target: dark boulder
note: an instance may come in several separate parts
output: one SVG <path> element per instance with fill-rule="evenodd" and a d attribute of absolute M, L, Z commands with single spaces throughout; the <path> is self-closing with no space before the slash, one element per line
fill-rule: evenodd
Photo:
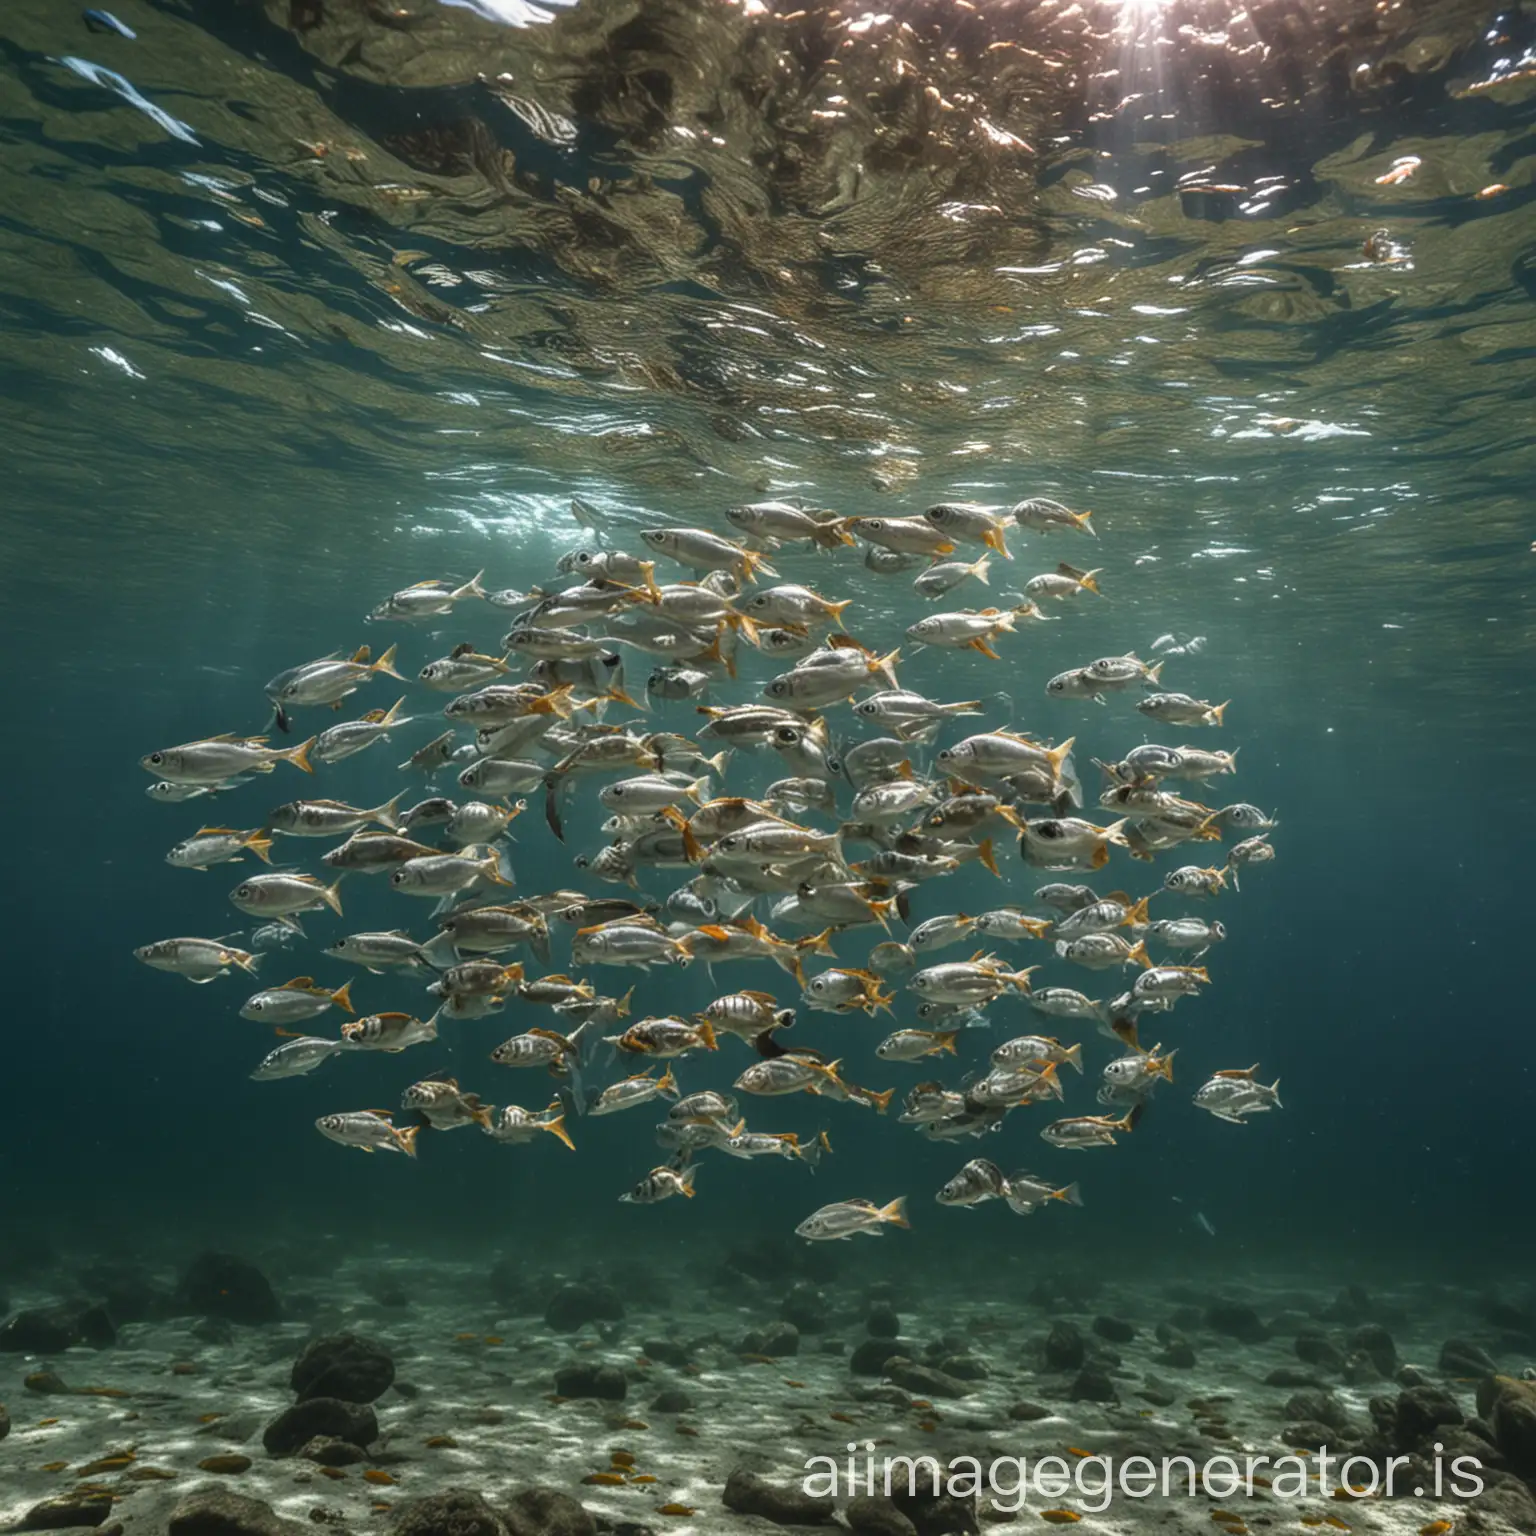
<path fill-rule="evenodd" d="M 1197 1364 L 1197 1357 L 1192 1345 L 1185 1341 L 1171 1344 L 1156 1356 L 1156 1363 L 1171 1369 L 1186 1370 L 1194 1369 Z"/>
<path fill-rule="evenodd" d="M 210 1252 L 200 1255 L 189 1267 L 178 1286 L 174 1304 L 180 1312 L 224 1319 L 232 1323 L 257 1325 L 280 1320 L 281 1309 L 270 1284 L 264 1274 L 252 1264 L 232 1255 Z"/>
<path fill-rule="evenodd" d="M 1348 1423 L 1348 1415 L 1342 1404 L 1325 1390 L 1310 1389 L 1294 1393 L 1288 1400 L 1283 1410 L 1286 1416 L 1293 1421 L 1324 1423 L 1334 1430 L 1345 1428 Z"/>
<path fill-rule="evenodd" d="M 555 1390 L 558 1395 L 569 1398 L 591 1398 L 609 1401 L 623 1401 L 627 1394 L 628 1382 L 624 1372 L 616 1366 L 578 1362 L 574 1362 L 558 1369 L 555 1373 Z"/>
<path fill-rule="evenodd" d="M 843 1511 L 850 1531 L 868 1536 L 917 1536 L 917 1528 L 896 1506 L 891 1499 L 879 1496 L 861 1495 L 850 1500 Z"/>
<path fill-rule="evenodd" d="M 723 1491 L 723 1505 L 735 1513 L 758 1516 L 780 1525 L 811 1525 L 829 1523 L 836 1505 L 834 1499 L 813 1497 L 805 1493 L 797 1484 L 779 1485 L 743 1468 L 737 1468 L 729 1475 Z"/>
<path fill-rule="evenodd" d="M 299 1536 L 308 1528 L 279 1516 L 267 1503 L 221 1488 L 194 1491 L 175 1505 L 166 1527 L 166 1536 Z"/>
<path fill-rule="evenodd" d="M 1086 1358 L 1086 1344 L 1080 1331 L 1075 1324 L 1067 1321 L 1056 1321 L 1052 1326 L 1043 1344 L 1043 1359 L 1046 1369 L 1054 1371 L 1067 1371 L 1081 1368 Z"/>
<path fill-rule="evenodd" d="M 1496 1444 L 1513 1472 L 1526 1479 L 1536 1479 L 1536 1382 L 1498 1376 L 1479 1390 L 1479 1409 L 1489 1420 Z"/>
<path fill-rule="evenodd" d="M 1344 1363 L 1344 1355 L 1325 1333 L 1314 1330 L 1308 1330 L 1297 1334 L 1293 1346 L 1294 1352 L 1302 1362 L 1327 1370 L 1340 1370 Z"/>
<path fill-rule="evenodd" d="M 116 1341 L 116 1330 L 104 1307 L 85 1301 L 72 1301 L 50 1307 L 23 1311 L 11 1318 L 0 1330 L 0 1352 L 39 1354 L 56 1354 L 78 1345 L 99 1349 L 111 1347 Z"/>
<path fill-rule="evenodd" d="M 1369 1323 L 1356 1328 L 1350 1335 L 1349 1344 L 1352 1352 L 1368 1356 L 1380 1377 L 1391 1377 L 1395 1371 L 1398 1363 L 1395 1342 L 1386 1328 L 1377 1323 Z"/>
<path fill-rule="evenodd" d="M 4 1440 L 11 1431 L 11 1418 L 4 1404 L 0 1404 L 0 1441 Z"/>
<path fill-rule="evenodd" d="M 517 1307 L 527 1300 L 527 1278 L 521 1264 L 503 1256 L 493 1264 L 488 1276 L 488 1286 L 493 1299 L 505 1306 Z"/>
<path fill-rule="evenodd" d="M 302 1446 L 298 1454 L 304 1459 L 323 1466 L 342 1467 L 358 1464 L 368 1459 L 365 1451 L 350 1441 L 327 1435 L 315 1437 Z"/>
<path fill-rule="evenodd" d="M 78 1491 L 49 1499 L 31 1507 L 11 1529 L 19 1531 L 44 1531 L 101 1526 L 114 1510 L 111 1495 L 103 1493 Z"/>
<path fill-rule="evenodd" d="M 508 1526 L 501 1516 L 479 1493 L 466 1490 L 447 1490 L 406 1501 L 396 1507 L 391 1516 L 390 1527 L 393 1536 L 508 1536 Z"/>
<path fill-rule="evenodd" d="M 1232 1302 L 1219 1302 L 1208 1307 L 1205 1314 L 1205 1325 L 1214 1332 L 1248 1343 L 1259 1343 L 1267 1337 L 1267 1329 L 1255 1310 L 1249 1305 Z"/>
<path fill-rule="evenodd" d="M 1443 1342 L 1437 1364 L 1441 1373 L 1448 1376 L 1467 1378 L 1479 1378 L 1496 1375 L 1498 1371 L 1498 1365 L 1483 1348 L 1472 1341 L 1460 1338 L 1452 1338 Z"/>
<path fill-rule="evenodd" d="M 1100 1337 L 1115 1343 L 1130 1343 L 1136 1336 L 1136 1327 L 1128 1321 L 1114 1317 L 1101 1315 L 1095 1318 L 1092 1324 L 1092 1331 Z"/>
<path fill-rule="evenodd" d="M 883 1374 L 887 1361 L 906 1354 L 911 1345 L 894 1338 L 877 1337 L 863 1340 L 855 1347 L 850 1356 L 850 1370 L 856 1375 L 877 1376 Z"/>
<path fill-rule="evenodd" d="M 329 1398 L 315 1398 L 295 1405 L 282 1413 L 268 1425 L 263 1435 L 263 1444 L 270 1455 L 279 1456 L 294 1454 L 317 1437 L 333 1437 L 365 1448 L 379 1437 L 377 1419 L 372 1407 Z"/>
<path fill-rule="evenodd" d="M 887 1303 L 876 1303 L 870 1307 L 865 1320 L 866 1331 L 872 1338 L 892 1339 L 898 1337 L 900 1330 L 900 1319 L 894 1308 Z"/>
<path fill-rule="evenodd" d="M 692 1352 L 687 1345 L 675 1340 L 665 1339 L 646 1340 L 642 1345 L 642 1353 L 652 1361 L 679 1368 L 687 1366 L 692 1358 Z"/>
<path fill-rule="evenodd" d="M 1331 1427 L 1319 1421 L 1308 1420 L 1288 1425 L 1282 1429 L 1280 1437 L 1284 1444 L 1296 1450 L 1315 1451 L 1329 1444 L 1333 1434 Z"/>
<path fill-rule="evenodd" d="M 1455 1427 L 1463 1424 L 1465 1416 L 1454 1398 L 1439 1386 L 1416 1386 L 1403 1391 L 1396 1401 L 1394 1413 L 1394 1440 L 1397 1448 L 1406 1451 L 1438 1438 L 1436 1431 L 1440 1426 Z"/>
<path fill-rule="evenodd" d="M 355 1335 L 343 1334 L 314 1339 L 295 1362 L 290 1377 L 290 1384 L 300 1403 L 315 1398 L 332 1398 L 351 1403 L 372 1403 L 393 1385 L 396 1370 L 391 1356 L 378 1344 Z"/>
<path fill-rule="evenodd" d="M 585 1323 L 603 1321 L 621 1321 L 625 1315 L 624 1301 L 613 1287 L 604 1284 L 582 1281 L 562 1285 L 551 1298 L 545 1310 L 545 1324 L 554 1331 L 566 1333 L 578 1331 Z"/>
<path fill-rule="evenodd" d="M 908 1520 L 919 1536 L 974 1536 L 979 1531 L 975 1498 L 962 1499 L 943 1492 L 935 1493 L 931 1473 L 925 1482 L 920 1474 L 915 1488 L 893 1482 L 891 1501 Z"/>
<path fill-rule="evenodd" d="M 987 1365 L 980 1357 L 968 1353 L 945 1354 L 936 1361 L 939 1370 L 964 1382 L 980 1381 L 989 1379 L 991 1373 Z"/>
<path fill-rule="evenodd" d="M 594 1516 L 572 1496 L 557 1489 L 541 1487 L 532 1487 L 518 1491 L 508 1502 L 502 1511 L 510 1536 L 597 1536 L 599 1525 Z"/>
<path fill-rule="evenodd" d="M 1073 1401 L 1118 1402 L 1118 1394 L 1113 1378 L 1104 1370 L 1090 1364 L 1083 1368 L 1074 1379 L 1069 1389 L 1069 1394 Z"/>
<path fill-rule="evenodd" d="M 1031 1422 L 1053 1416 L 1053 1410 L 1040 1404 L 1025 1400 L 1012 1404 L 1008 1410 L 1008 1417 L 1015 1422 Z"/>
<path fill-rule="evenodd" d="M 659 1392 L 650 1404 L 651 1410 L 658 1413 L 675 1414 L 685 1413 L 693 1407 L 693 1400 L 685 1391 L 675 1388 L 669 1388 Z"/>
<path fill-rule="evenodd" d="M 799 1331 L 793 1324 L 781 1320 L 750 1332 L 743 1337 L 736 1347 L 736 1353 L 744 1355 L 754 1355 L 780 1358 L 798 1355 L 800 1340 Z"/>
<path fill-rule="evenodd" d="M 831 1311 L 826 1294 L 810 1281 L 800 1281 L 791 1287 L 780 1305 L 780 1317 L 802 1332 L 821 1333 L 829 1327 Z"/>
<path fill-rule="evenodd" d="M 886 1362 L 884 1373 L 890 1381 L 908 1391 L 923 1397 L 958 1397 L 966 1395 L 968 1389 L 965 1382 L 937 1368 L 921 1364 L 898 1354 Z"/>

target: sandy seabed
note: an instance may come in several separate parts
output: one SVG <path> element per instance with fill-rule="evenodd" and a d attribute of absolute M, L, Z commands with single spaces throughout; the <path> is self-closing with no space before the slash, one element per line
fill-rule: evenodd
<path fill-rule="evenodd" d="M 377 1255 L 356 1255 L 288 1306 L 300 1320 L 228 1327 L 189 1317 L 122 1325 L 115 1346 L 40 1356 L 0 1354 L 0 1395 L 12 1424 L 0 1447 L 0 1525 L 19 1527 L 39 1504 L 90 1488 L 111 1492 L 106 1522 L 140 1534 L 175 1529 L 171 1513 L 201 1487 L 238 1491 L 297 1523 L 435 1530 L 412 1501 L 451 1490 L 475 1491 L 497 1506 L 532 1484 L 579 1498 L 600 1530 L 727 1533 L 783 1527 L 724 1503 L 727 1480 L 742 1468 L 778 1488 L 798 1489 L 816 1457 L 889 1457 L 997 1458 L 1131 1458 L 1293 1457 L 1323 1426 L 1340 1454 L 1386 1447 L 1413 1453 L 1441 1435 L 1447 1459 L 1484 1448 L 1491 1467 L 1507 1466 L 1478 1412 L 1479 1377 L 1450 1375 L 1441 1360 L 1448 1339 L 1483 1348 L 1508 1378 L 1536 1373 L 1536 1335 L 1521 1335 L 1518 1306 L 1489 1315 L 1487 1288 L 1424 1282 L 1340 1294 L 1309 1273 L 1208 1285 L 1111 1277 L 1074 1295 L 1074 1283 L 944 1287 L 932 1279 L 767 1280 L 692 1263 L 672 1273 L 649 1261 L 643 1285 L 608 1267 L 625 1314 L 558 1333 L 543 1318 L 548 1296 L 576 1276 L 504 1269 L 499 1299 L 483 1265 Z M 1344 1529 L 1404 1536 L 1446 1520 L 1462 1532 L 1536 1531 L 1536 1500 L 1504 1470 L 1480 1499 L 1414 1494 L 1416 1463 L 1397 1475 L 1399 1497 L 1280 1497 L 1280 1486 L 1133 1498 L 1031 1490 L 1022 1509 L 986 1490 L 973 1504 L 978 1526 L 1079 1524 L 1084 1532 Z M 263 1446 L 264 1429 L 295 1401 L 289 1371 L 312 1338 L 359 1334 L 392 1356 L 397 1380 L 373 1403 L 379 1433 L 354 1463 L 326 1469 L 301 1455 L 273 1456 Z M 960 1502 L 914 1510 L 914 1526 L 893 1521 L 890 1506 L 854 1508 L 855 1530 L 966 1530 Z M 1464 1420 L 1395 1447 L 1414 1412 L 1403 1400 L 1453 1402 Z M 622 1401 L 558 1394 L 557 1371 L 611 1366 L 600 1378 Z M 39 1278 L 11 1288 L 14 1311 L 58 1302 L 59 1289 Z M 1339 1358 L 1307 1362 L 1297 1352 L 1298 1334 L 1323 1335 Z M 898 1357 L 870 1371 L 872 1312 Z M 825 1528 L 849 1521 L 845 1478 L 834 1510 L 801 1508 Z"/>

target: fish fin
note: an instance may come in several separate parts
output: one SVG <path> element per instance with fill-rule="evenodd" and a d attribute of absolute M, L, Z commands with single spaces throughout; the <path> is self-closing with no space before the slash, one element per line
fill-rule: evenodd
<path fill-rule="evenodd" d="M 978 636 L 968 642 L 969 647 L 982 653 L 991 659 L 997 660 L 1001 659 L 998 653 L 990 647 L 984 638 Z"/>
<path fill-rule="evenodd" d="M 405 792 L 401 791 L 386 803 L 368 812 L 368 818 L 377 822 L 393 831 L 398 831 L 400 826 L 397 813 L 400 802 L 404 797 Z"/>
<path fill-rule="evenodd" d="M 1229 700 L 1211 708 L 1211 713 L 1218 728 L 1223 724 L 1225 711 L 1231 701 Z"/>
<path fill-rule="evenodd" d="M 1050 1198 L 1079 1207 L 1084 1203 L 1081 1194 L 1079 1185 L 1074 1182 L 1067 1186 L 1051 1192 Z"/>
<path fill-rule="evenodd" d="M 549 1120 L 539 1122 L 539 1128 L 555 1136 L 572 1151 L 576 1150 L 572 1140 L 564 1125 L 564 1115 L 560 1114 Z"/>
<path fill-rule="evenodd" d="M 686 1197 L 691 1198 L 696 1194 L 693 1186 L 700 1165 L 692 1162 L 678 1174 L 678 1181 L 680 1192 Z"/>
<path fill-rule="evenodd" d="M 880 1221 L 904 1228 L 911 1227 L 905 1212 L 906 1202 L 906 1196 L 899 1196 L 887 1205 L 878 1209 L 877 1214 Z"/>
<path fill-rule="evenodd" d="M 345 872 L 330 885 L 322 888 L 319 894 L 324 902 L 339 916 L 343 915 L 339 894 L 339 888 L 345 877 Z"/>
<path fill-rule="evenodd" d="M 403 682 L 407 680 L 395 669 L 396 645 L 391 644 L 383 655 L 376 661 L 369 664 L 369 672 L 381 672 Z"/>
<path fill-rule="evenodd" d="M 331 993 L 331 1003 L 349 1013 L 356 1013 L 351 1000 L 350 990 L 351 982 L 349 981 Z"/>
<path fill-rule="evenodd" d="M 1096 531 L 1092 526 L 1090 520 L 1093 514 L 1089 511 L 1079 513 L 1068 513 L 1077 528 L 1097 539 L 1098 535 Z"/>
<path fill-rule="evenodd" d="M 309 753 L 315 741 L 313 736 L 293 747 L 281 750 L 281 756 L 306 773 L 313 774 L 314 770 L 309 757 Z"/>
<path fill-rule="evenodd" d="M 396 1130 L 397 1141 L 400 1150 L 413 1159 L 417 1157 L 416 1141 L 420 1130 L 420 1126 L 412 1126 L 407 1128 Z"/>
<path fill-rule="evenodd" d="M 244 846 L 255 854 L 263 862 L 270 865 L 271 861 L 270 852 L 274 841 L 270 838 L 253 834 L 247 840 Z"/>
<path fill-rule="evenodd" d="M 993 527 L 986 530 L 982 537 L 982 541 L 985 545 L 999 553 L 1005 559 L 1013 559 L 1007 548 L 1002 528 Z"/>

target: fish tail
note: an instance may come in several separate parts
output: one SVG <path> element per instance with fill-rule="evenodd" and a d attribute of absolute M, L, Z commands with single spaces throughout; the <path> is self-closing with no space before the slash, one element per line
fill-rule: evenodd
<path fill-rule="evenodd" d="M 306 773 L 313 774 L 314 770 L 309 757 L 309 753 L 315 741 L 313 736 L 291 748 L 281 749 L 279 755 Z"/>
<path fill-rule="evenodd" d="M 900 1196 L 877 1211 L 878 1219 L 883 1223 L 887 1223 L 904 1228 L 911 1227 L 906 1215 L 906 1196 Z"/>
<path fill-rule="evenodd" d="M 984 638 L 978 636 L 969 641 L 969 647 L 980 652 L 993 660 L 1001 660 L 1000 656 L 987 642 Z"/>
<path fill-rule="evenodd" d="M 376 821 L 392 831 L 399 831 L 399 822 L 397 813 L 400 802 L 404 797 L 404 791 L 397 794 L 384 804 L 368 812 L 368 819 Z"/>
<path fill-rule="evenodd" d="M 1078 1183 L 1074 1182 L 1067 1186 L 1051 1192 L 1050 1198 L 1079 1207 L 1084 1204 Z"/>
<path fill-rule="evenodd" d="M 982 542 L 988 547 L 996 551 L 1005 559 L 1013 559 L 1007 548 L 1003 530 L 999 527 L 993 527 L 986 530 L 982 537 Z"/>
<path fill-rule="evenodd" d="M 1069 514 L 1075 526 L 1080 530 L 1089 534 L 1097 539 L 1098 534 L 1091 524 L 1092 511 L 1087 511 L 1080 513 L 1073 513 Z"/>
<path fill-rule="evenodd" d="M 378 660 L 369 664 L 369 672 L 381 672 L 403 682 L 407 680 L 395 669 L 396 645 L 392 643 Z"/>
<path fill-rule="evenodd" d="M 481 581 L 486 572 L 482 569 L 466 583 L 454 591 L 450 595 L 453 599 L 474 598 L 485 598 L 488 594 Z"/>
<path fill-rule="evenodd" d="M 984 585 L 989 585 L 990 555 L 983 554 L 978 560 L 971 564 L 969 568 L 971 575 Z"/>
<path fill-rule="evenodd" d="M 575 1145 L 565 1128 L 564 1121 L 564 1115 L 560 1114 L 551 1119 L 538 1122 L 541 1129 L 555 1136 L 571 1150 L 575 1151 Z"/>
<path fill-rule="evenodd" d="M 273 840 L 269 837 L 261 836 L 259 830 L 249 835 L 244 846 L 255 854 L 264 863 L 271 864 L 270 851 L 273 845 Z"/>
<path fill-rule="evenodd" d="M 700 1164 L 693 1163 L 682 1169 L 678 1176 L 679 1191 L 686 1197 L 691 1198 L 695 1195 L 694 1183 Z"/>
<path fill-rule="evenodd" d="M 774 578 L 778 577 L 778 572 L 767 562 L 766 555 L 762 552 L 745 549 L 740 553 L 744 569 L 743 574 L 746 580 L 755 581 L 759 572 Z"/>
<path fill-rule="evenodd" d="M 350 989 L 351 984 L 349 980 L 330 994 L 331 1003 L 349 1013 L 356 1013 L 351 1000 Z"/>
<path fill-rule="evenodd" d="M 406 696 L 402 696 L 384 712 L 377 723 L 382 726 L 387 727 L 400 723 L 400 711 L 406 700 Z"/>
<path fill-rule="evenodd" d="M 996 877 L 1001 878 L 1000 870 L 996 862 L 992 841 L 990 838 L 983 840 L 978 846 L 977 859 Z"/>
<path fill-rule="evenodd" d="M 409 1157 L 413 1159 L 417 1157 L 417 1140 L 420 1130 L 420 1126 L 412 1126 L 407 1128 L 395 1130 L 396 1141 L 399 1149 Z"/>
<path fill-rule="evenodd" d="M 1083 1072 L 1081 1042 L 1077 1042 L 1063 1052 L 1062 1060 L 1073 1066 L 1080 1076 Z"/>
<path fill-rule="evenodd" d="M 338 876 L 332 884 L 323 888 L 320 894 L 325 903 L 339 916 L 343 915 L 343 911 L 338 890 L 346 874 Z"/>

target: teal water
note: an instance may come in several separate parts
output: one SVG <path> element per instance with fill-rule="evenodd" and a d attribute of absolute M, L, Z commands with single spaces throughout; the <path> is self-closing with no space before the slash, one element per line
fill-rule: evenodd
<path fill-rule="evenodd" d="M 520 31 L 458 7 L 382 20 L 364 9 L 144 6 L 118 13 L 138 37 L 88 32 L 74 11 L 27 2 L 8 11 L 0 58 L 0 371 L 10 735 L 10 1110 L 0 1152 L 5 1229 L 65 1243 L 184 1233 L 188 1245 L 328 1233 L 477 1255 L 516 1232 L 575 1249 L 621 1244 L 705 1256 L 745 1237 L 784 1235 L 827 1199 L 911 1197 L 910 1254 L 1039 1252 L 1055 1262 L 1134 1252 L 1171 1264 L 1222 1253 L 1473 1271 L 1530 1256 L 1524 877 L 1530 853 L 1532 239 L 1528 22 L 1457 8 L 1352 32 L 1342 7 L 1256 63 L 1201 10 L 912 14 L 908 30 L 676 6 L 628 22 L 596 5 Z M 1004 640 L 1003 658 L 904 649 L 903 685 L 990 701 L 987 722 L 1078 740 L 1081 763 L 1157 738 L 1122 696 L 1103 708 L 1046 699 L 1052 674 L 1174 634 L 1207 642 L 1167 667 L 1170 685 L 1233 706 L 1212 743 L 1240 750 L 1241 773 L 1210 791 L 1278 811 L 1277 857 L 1216 905 L 1231 937 L 1209 957 L 1215 985 L 1144 1035 L 1180 1050 L 1143 1128 L 1113 1151 L 1054 1152 L 1020 1111 L 987 1142 L 932 1146 L 870 1111 L 801 1099 L 745 1103 L 755 1129 L 828 1131 L 836 1152 L 820 1169 L 706 1157 L 697 1200 L 635 1210 L 615 1202 L 660 1157 L 649 1109 L 572 1125 L 578 1152 L 424 1133 L 419 1160 L 349 1153 L 312 1129 L 325 1112 L 393 1105 L 416 1076 L 449 1071 L 492 1102 L 544 1103 L 546 1082 L 490 1066 L 489 1048 L 536 1018 L 515 1007 L 402 1057 L 345 1057 L 293 1082 L 249 1082 L 271 1033 L 237 1017 L 244 977 L 196 988 L 136 964 L 133 947 L 165 936 L 250 930 L 225 897 L 247 866 L 175 871 L 164 852 L 207 820 L 250 826 L 300 791 L 377 804 L 401 787 L 395 764 L 440 729 L 441 697 L 381 680 L 360 697 L 425 718 L 311 783 L 285 767 L 210 803 L 150 804 L 138 756 L 213 732 L 266 729 L 265 679 L 315 655 L 398 640 L 406 677 L 462 639 L 492 650 L 509 617 L 478 603 L 427 627 L 364 625 L 388 593 L 428 577 L 547 584 L 560 554 L 590 540 L 568 511 L 577 495 L 627 529 L 676 522 L 726 531 L 724 507 L 766 495 L 801 495 L 846 515 L 913 515 L 937 500 L 1051 496 L 1094 511 L 1099 543 L 1019 536 L 992 595 L 1063 559 L 1103 566 L 1106 596 Z M 939 1210 L 931 1193 L 970 1155 L 1083 1182 L 1086 1207 L 1033 1219 Z M 848 628 L 883 651 L 925 610 L 904 576 L 875 577 L 854 551 L 780 559 L 783 576 L 853 600 Z M 350 976 L 317 952 L 341 932 L 401 924 L 426 937 L 428 908 L 357 876 L 261 978 Z M 601 844 L 590 780 L 558 845 L 533 806 L 512 830 L 520 895 L 582 883 L 570 859 Z M 794 990 L 772 966 L 601 975 L 647 1014 L 695 1008 L 734 985 Z M 898 1097 L 927 1070 L 876 1062 L 877 1023 L 808 1013 L 794 1034 Z M 1207 1072 L 1257 1063 L 1282 1082 L 1285 1109 L 1236 1128 L 1190 1106 Z M 916 917 L 1021 898 L 1043 881 L 1003 843 L 1003 883 L 970 871 L 915 894 Z M 427 1008 L 415 980 L 357 974 L 362 1010 Z M 1006 1003 L 946 1078 L 977 1071 L 990 1045 L 1041 1022 Z M 726 1086 L 751 1056 L 730 1039 L 718 1057 L 679 1065 L 684 1087 Z M 1066 1112 L 1087 1113 L 1111 1043 L 1090 1034 Z M 1142 867 L 1118 856 L 1099 888 L 1153 889 L 1182 853 Z M 754 793 L 784 770 L 765 754 L 737 754 L 725 787 Z M 1062 67 L 1040 78 L 996 61 L 1034 41 Z M 737 700 L 781 668 L 745 652 Z M 1105 991 L 1039 951 L 1050 982 Z M 88 77 L 72 59 L 119 73 L 139 101 Z M 946 98 L 937 115 L 901 82 L 912 72 Z M 672 705 L 655 719 L 684 731 L 700 722 Z M 837 943 L 858 964 L 869 929 Z"/>

